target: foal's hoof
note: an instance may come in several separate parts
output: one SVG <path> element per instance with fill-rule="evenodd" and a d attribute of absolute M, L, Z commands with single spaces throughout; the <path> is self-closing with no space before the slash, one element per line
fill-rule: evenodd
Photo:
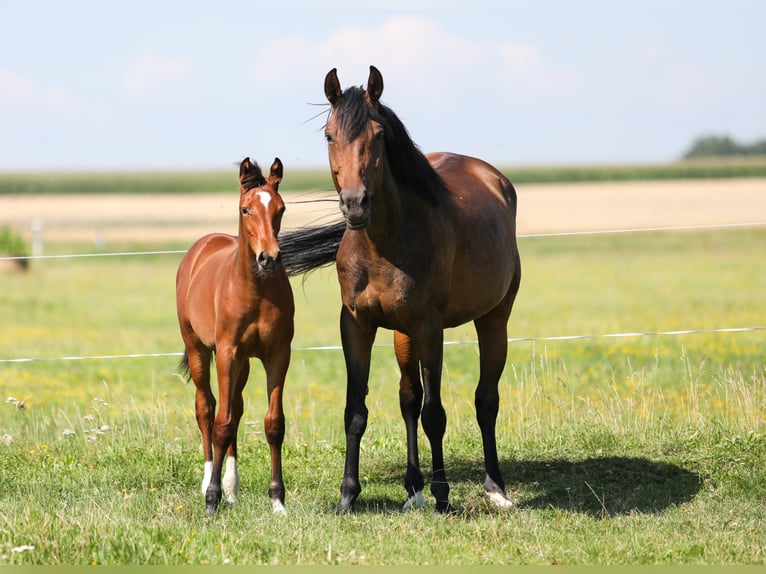
<path fill-rule="evenodd" d="M 276 515 L 286 515 L 286 510 L 284 505 L 282 501 L 278 499 L 274 499 L 270 502 L 272 502 L 273 514 Z"/>
<path fill-rule="evenodd" d="M 209 493 L 205 495 L 206 507 L 206 513 L 208 516 L 212 515 L 216 513 L 219 507 L 221 499 L 220 493 L 216 496 L 215 494 Z"/>

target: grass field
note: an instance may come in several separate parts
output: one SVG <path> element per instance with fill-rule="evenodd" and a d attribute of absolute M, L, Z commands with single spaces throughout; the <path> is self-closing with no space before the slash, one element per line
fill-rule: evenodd
<path fill-rule="evenodd" d="M 242 486 L 239 504 L 206 518 L 199 488 L 202 466 L 200 441 L 193 415 L 193 386 L 178 377 L 177 357 L 0 363 L 0 564 L 764 564 L 766 560 L 766 375 L 764 331 L 512 343 L 502 384 L 498 440 L 502 469 L 517 510 L 499 513 L 483 497 L 481 445 L 471 403 L 478 367 L 473 331 L 467 327 L 450 331 L 444 357 L 444 400 L 448 418 L 445 452 L 452 502 L 461 513 L 449 519 L 427 510 L 403 513 L 404 431 L 398 411 L 397 374 L 388 332 L 380 331 L 370 381 L 370 421 L 362 446 L 361 475 L 363 490 L 354 516 L 334 516 L 343 461 L 342 408 L 345 390 L 341 351 L 310 348 L 337 344 L 338 289 L 332 268 L 295 281 L 297 331 L 286 391 L 287 436 L 284 449 L 288 515 L 274 518 L 268 500 L 268 450 L 262 432 L 265 392 L 258 367 L 251 374 L 240 437 Z M 522 239 L 524 275 L 509 334 L 513 338 L 766 325 L 764 228 L 719 231 Z M 0 273 L 0 358 L 181 352 L 174 310 L 174 277 L 179 255 L 35 261 L 28 272 Z M 421 462 L 429 472 L 430 451 L 421 432 Z M 145 245 L 112 246 L 116 251 Z"/>

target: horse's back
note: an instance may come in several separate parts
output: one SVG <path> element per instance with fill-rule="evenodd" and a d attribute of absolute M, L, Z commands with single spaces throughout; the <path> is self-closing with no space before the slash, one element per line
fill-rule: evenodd
<path fill-rule="evenodd" d="M 177 311 L 182 330 L 191 329 L 202 342 L 208 346 L 212 346 L 214 337 L 215 311 L 214 306 L 216 290 L 220 282 L 222 269 L 229 255 L 237 246 L 236 237 L 224 234 L 216 233 L 202 237 L 193 244 L 181 260 L 176 277 L 176 289 Z"/>
<path fill-rule="evenodd" d="M 445 321 L 452 326 L 457 325 L 479 316 L 493 308 L 506 296 L 520 271 L 516 238 L 516 220 L 517 198 L 513 185 L 500 171 L 490 164 L 477 158 L 449 153 L 442 152 L 426 155 L 430 162 L 445 183 L 450 195 L 450 201 L 446 203 L 453 209 L 452 217 L 456 246 L 452 277 L 450 303 Z"/>

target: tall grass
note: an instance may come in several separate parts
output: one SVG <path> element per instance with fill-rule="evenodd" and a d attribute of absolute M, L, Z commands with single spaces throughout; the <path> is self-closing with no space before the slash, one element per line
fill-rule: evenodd
<path fill-rule="evenodd" d="M 193 415 L 193 386 L 178 376 L 177 357 L 0 364 L 0 564 L 764 564 L 766 510 L 766 368 L 763 357 L 763 332 L 512 343 L 502 384 L 498 439 L 502 470 L 518 510 L 498 513 L 484 498 L 481 443 L 473 411 L 473 391 L 479 365 L 471 328 L 450 329 L 445 338 L 464 342 L 445 347 L 443 396 L 448 418 L 445 452 L 452 502 L 461 512 L 449 519 L 430 510 L 403 513 L 404 433 L 398 409 L 398 377 L 387 331 L 379 332 L 370 379 L 369 425 L 362 444 L 361 475 L 363 490 L 354 516 L 334 516 L 344 452 L 342 413 L 345 390 L 342 352 L 309 349 L 338 343 L 338 290 L 331 268 L 295 281 L 297 332 L 285 394 L 287 427 L 284 457 L 288 515 L 274 518 L 267 497 L 268 453 L 261 422 L 266 406 L 262 371 L 254 364 L 239 435 L 242 482 L 241 502 L 207 518 L 199 488 L 202 466 L 199 437 Z M 511 322 L 511 337 L 766 325 L 766 310 L 760 302 L 766 278 L 762 260 L 763 229 L 612 237 L 526 239 L 520 243 L 526 274 Z M 173 300 L 174 255 L 137 258 L 35 262 L 29 273 L 0 274 L 0 346 L 3 358 L 181 351 Z M 428 475 L 431 453 L 421 432 L 421 462 Z"/>

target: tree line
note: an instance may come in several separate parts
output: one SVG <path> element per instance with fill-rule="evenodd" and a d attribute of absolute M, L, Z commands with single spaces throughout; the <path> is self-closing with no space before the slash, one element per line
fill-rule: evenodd
<path fill-rule="evenodd" d="M 711 157 L 734 156 L 766 156 L 766 139 L 759 140 L 751 144 L 742 144 L 725 135 L 710 135 L 699 138 L 693 142 L 692 147 L 683 155 L 684 159 L 689 159 Z"/>

